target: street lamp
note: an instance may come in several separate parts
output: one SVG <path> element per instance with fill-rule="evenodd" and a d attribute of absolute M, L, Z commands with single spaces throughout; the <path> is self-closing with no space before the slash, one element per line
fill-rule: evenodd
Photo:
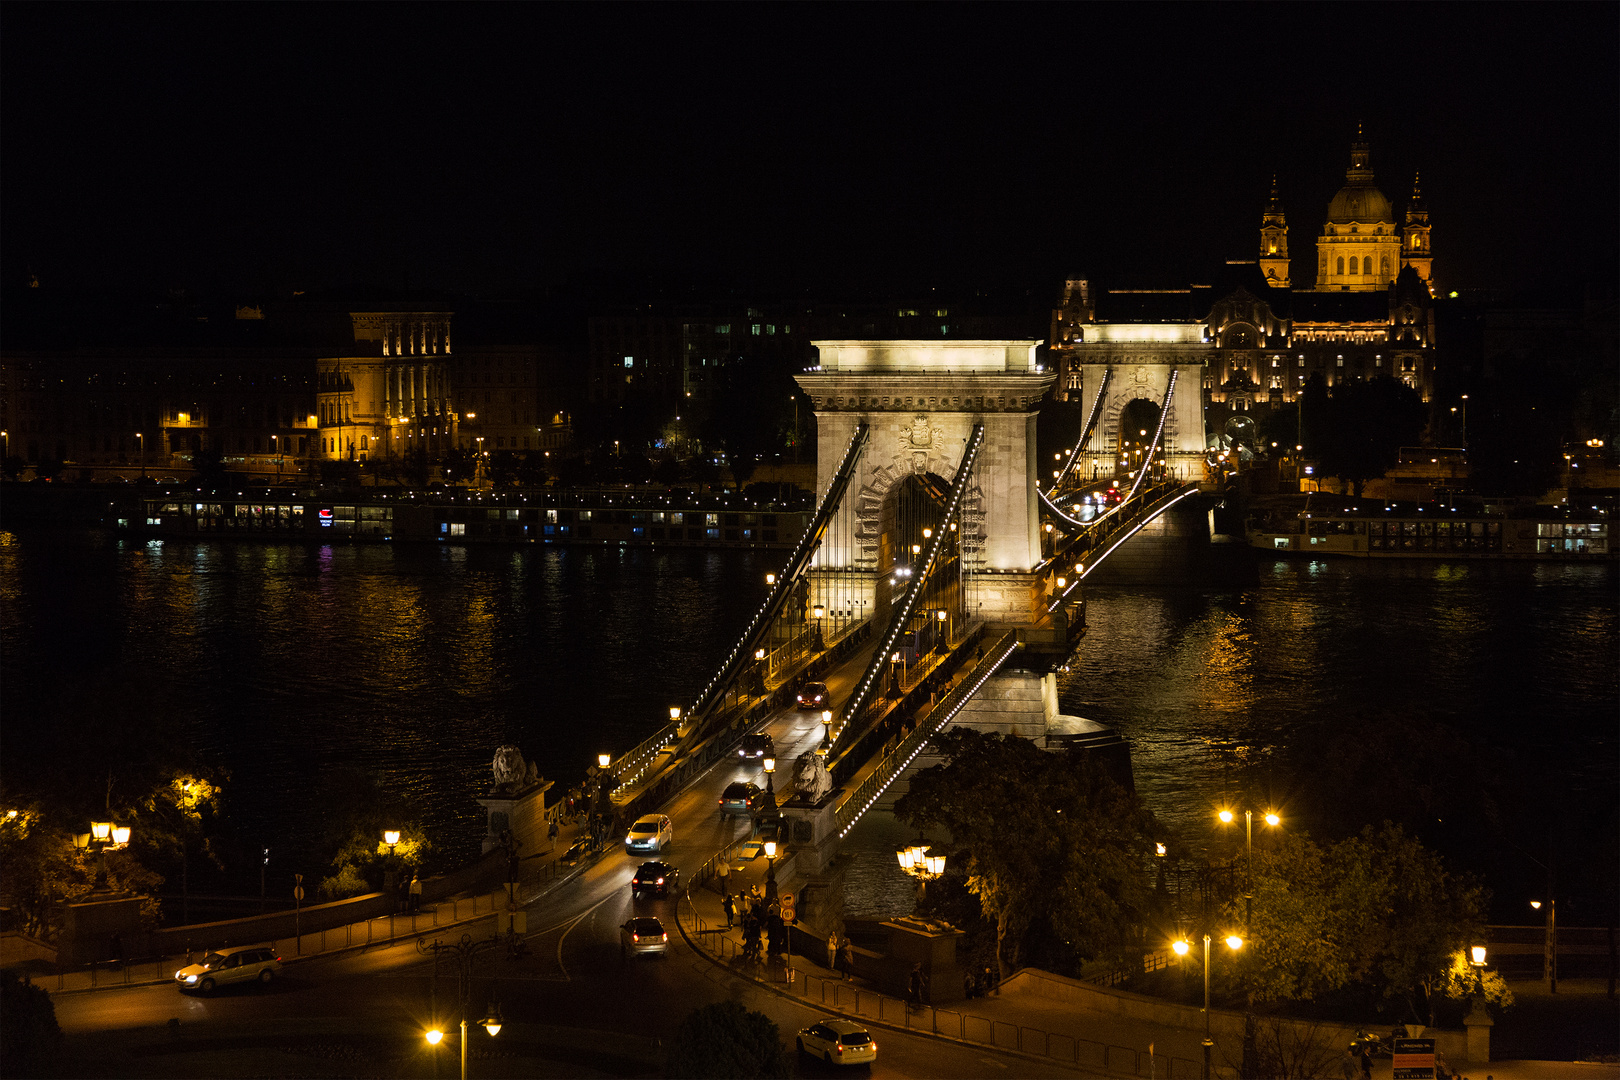
<path fill-rule="evenodd" d="M 823 735 L 822 741 L 815 752 L 824 758 L 829 754 L 832 744 L 831 731 L 833 715 L 831 710 L 823 710 L 820 719 L 822 725 Z"/>
<path fill-rule="evenodd" d="M 468 1043 L 468 1020 L 473 961 L 475 954 L 498 945 L 500 938 L 496 936 L 476 941 L 465 932 L 458 943 L 446 944 L 436 941 L 430 944 L 418 937 L 416 944 L 419 953 L 432 952 L 435 956 L 435 994 L 438 955 L 442 953 L 450 954 L 456 959 L 457 967 L 460 1013 L 460 1080 L 467 1079 Z M 477 1022 L 493 1037 L 500 1032 L 503 1022 L 498 1006 L 491 1002 L 483 1019 Z M 434 1028 L 424 1033 L 425 1040 L 435 1048 L 442 1040 L 444 1034 L 439 1028 Z M 436 1001 L 432 1011 L 436 1012 Z"/>
<path fill-rule="evenodd" d="M 931 842 L 920 835 L 913 844 L 896 849 L 896 857 L 902 871 L 917 880 L 917 903 L 921 903 L 925 897 L 927 882 L 943 875 L 947 858 L 944 852 L 934 853 L 931 848 Z"/>
<path fill-rule="evenodd" d="M 1246 840 L 1245 893 L 1245 929 L 1251 924 L 1252 904 L 1252 834 L 1253 812 L 1246 809 L 1244 813 Z M 1266 826 L 1275 828 L 1280 825 L 1280 816 L 1273 810 L 1267 810 L 1262 817 Z M 1231 824 L 1234 819 L 1234 812 L 1227 808 L 1222 808 L 1217 815 L 1222 824 Z"/>
<path fill-rule="evenodd" d="M 600 753 L 597 758 L 598 767 L 602 769 L 607 769 L 611 761 L 611 755 L 604 753 Z"/>
<path fill-rule="evenodd" d="M 144 450 L 144 432 L 137 432 L 136 436 L 139 441 L 139 449 L 141 465 L 141 470 L 140 477 L 144 480 L 146 476 L 146 464 Z"/>
<path fill-rule="evenodd" d="M 1204 953 L 1203 959 L 1205 1035 L 1202 1043 L 1203 1049 L 1203 1065 L 1202 1076 L 1203 1080 L 1211 1080 L 1211 1057 L 1214 1044 L 1210 1030 L 1210 949 L 1212 938 L 1207 933 L 1203 937 Z M 1235 933 L 1225 937 L 1225 943 L 1229 949 L 1235 952 L 1243 948 L 1244 940 Z M 1190 944 L 1183 938 L 1172 943 L 1172 950 L 1179 956 L 1186 956 L 1190 951 Z"/>
<path fill-rule="evenodd" d="M 777 760 L 773 757 L 767 757 L 763 759 L 763 768 L 767 778 L 767 793 L 774 794 L 773 781 L 773 776 Z"/>
<path fill-rule="evenodd" d="M 1548 982 L 1550 993 L 1557 994 L 1557 949 L 1556 900 L 1550 896 L 1547 905 L 1544 938 L 1544 977 Z M 1544 904 L 1539 900 L 1532 900 L 1529 905 L 1536 910 L 1541 910 Z"/>

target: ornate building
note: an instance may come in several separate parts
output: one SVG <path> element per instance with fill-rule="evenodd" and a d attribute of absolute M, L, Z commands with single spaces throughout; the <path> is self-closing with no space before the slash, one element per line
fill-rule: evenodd
<path fill-rule="evenodd" d="M 1183 369 L 1180 388 L 1188 386 L 1188 364 L 1201 375 L 1202 408 L 1195 410 L 1178 388 L 1170 422 L 1177 431 L 1172 451 L 1189 454 L 1202 448 L 1206 415 L 1212 424 L 1225 414 L 1294 402 L 1311 376 L 1320 374 L 1328 385 L 1386 375 L 1402 380 L 1429 401 L 1434 391 L 1434 319 L 1431 300 L 1432 255 L 1427 211 L 1416 186 L 1401 229 L 1389 201 L 1373 184 L 1369 147 L 1358 132 L 1344 186 L 1331 200 L 1317 245 L 1316 288 L 1291 286 L 1286 216 L 1274 182 L 1262 216 L 1258 259 L 1227 262 L 1216 285 L 1169 289 L 1094 289 L 1087 279 L 1067 279 L 1051 325 L 1051 353 L 1060 373 L 1059 398 L 1087 402 L 1109 369 L 1148 404 L 1165 385 L 1170 370 Z M 1117 381 L 1110 383 L 1101 423 L 1099 451 L 1119 450 L 1129 435 L 1119 421 L 1128 405 Z"/>

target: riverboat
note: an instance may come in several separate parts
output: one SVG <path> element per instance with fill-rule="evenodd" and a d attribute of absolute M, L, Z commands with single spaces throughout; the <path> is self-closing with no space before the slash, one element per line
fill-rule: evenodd
<path fill-rule="evenodd" d="M 1248 531 L 1252 547 L 1281 556 L 1370 558 L 1517 559 L 1568 561 L 1613 561 L 1618 553 L 1611 544 L 1609 515 L 1599 513 L 1561 515 L 1555 519 L 1461 512 L 1438 505 L 1431 507 L 1327 512 L 1302 511 L 1294 518 L 1263 522 Z"/>
<path fill-rule="evenodd" d="M 226 499 L 215 495 L 171 494 L 142 498 L 135 512 L 120 512 L 111 523 L 118 531 L 156 538 L 235 538 L 377 541 L 426 541 L 452 543 L 658 545 L 734 548 L 787 548 L 797 543 L 814 514 L 810 511 L 728 505 L 720 500 L 695 501 L 690 505 L 662 500 L 658 507 L 632 501 L 603 502 L 477 498 L 449 501 L 309 497 L 292 493 Z"/>

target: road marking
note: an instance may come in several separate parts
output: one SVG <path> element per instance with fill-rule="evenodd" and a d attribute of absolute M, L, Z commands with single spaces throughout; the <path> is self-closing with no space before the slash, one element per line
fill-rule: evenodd
<path fill-rule="evenodd" d="M 982 1062 L 996 1067 L 1003 1070 L 1007 1069 L 1008 1066 L 1004 1063 L 987 1057 L 980 1057 L 978 1060 Z"/>
<path fill-rule="evenodd" d="M 562 974 L 562 981 L 572 981 L 563 962 L 563 949 L 566 938 L 569 932 L 582 921 L 593 914 L 601 906 L 617 895 L 616 891 L 605 896 L 572 920 L 559 938 L 557 949 L 557 961 L 558 967 Z"/>

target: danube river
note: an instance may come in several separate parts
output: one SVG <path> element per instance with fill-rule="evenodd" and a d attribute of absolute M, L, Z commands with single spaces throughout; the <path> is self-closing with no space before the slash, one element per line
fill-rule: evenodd
<path fill-rule="evenodd" d="M 281 866 L 303 859 L 322 823 L 324 779 L 353 767 L 374 771 L 406 798 L 447 861 L 475 850 L 481 815 L 471 796 L 486 780 L 494 747 L 516 742 L 546 775 L 571 784 L 598 752 L 626 750 L 705 683 L 761 599 L 781 552 L 131 542 L 97 532 L 0 532 L 0 776 L 10 799 L 73 759 L 73 743 L 178 727 L 202 759 L 228 769 L 230 810 L 241 851 L 269 844 Z M 1502 898 L 1529 888 L 1533 856 L 1561 823 L 1543 812 L 1549 801 L 1612 813 L 1616 789 L 1616 577 L 1613 568 L 1548 564 L 1306 562 L 1262 563 L 1259 584 L 1239 590 L 1091 589 L 1088 633 L 1061 684 L 1064 711 L 1117 725 L 1132 741 L 1138 789 L 1189 853 L 1219 841 L 1207 825 L 1217 802 L 1278 806 L 1291 826 L 1343 833 L 1387 811 L 1490 880 Z"/>

